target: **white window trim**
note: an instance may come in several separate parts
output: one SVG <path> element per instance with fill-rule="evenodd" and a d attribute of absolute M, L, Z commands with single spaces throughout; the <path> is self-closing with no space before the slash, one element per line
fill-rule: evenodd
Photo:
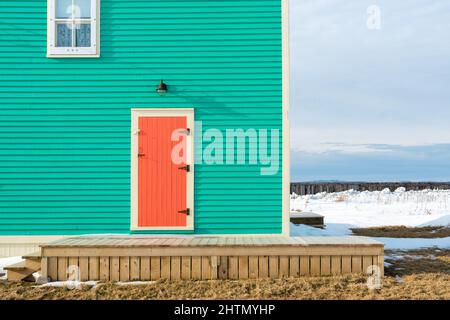
<path fill-rule="evenodd" d="M 100 0 L 91 0 L 91 15 L 92 19 L 91 36 L 91 47 L 80 47 L 75 49 L 69 48 L 56 47 L 56 22 L 55 13 L 56 5 L 55 0 L 47 0 L 47 57 L 50 58 L 95 58 L 100 56 Z M 83 22 L 83 18 L 76 21 Z"/>
<path fill-rule="evenodd" d="M 131 225 L 130 227 L 131 231 L 172 231 L 179 230 L 190 231 L 194 230 L 194 173 L 195 169 L 194 162 L 194 129 L 195 125 L 194 120 L 194 109 L 190 108 L 150 108 L 152 109 L 143 108 L 133 109 L 131 111 Z M 186 162 L 191 166 L 190 171 L 187 175 L 187 183 L 186 194 L 187 206 L 190 210 L 190 213 L 187 217 L 186 226 L 178 227 L 139 227 L 138 224 L 138 141 L 139 117 L 176 117 L 178 116 L 187 117 L 187 125 L 190 130 L 189 138 L 187 147 L 191 150 L 186 153 L 190 156 Z"/>

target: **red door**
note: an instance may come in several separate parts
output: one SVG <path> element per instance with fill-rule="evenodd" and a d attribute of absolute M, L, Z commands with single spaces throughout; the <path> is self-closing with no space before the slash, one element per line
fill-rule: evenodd
<path fill-rule="evenodd" d="M 187 169 L 185 163 L 176 163 L 180 160 L 173 161 L 172 156 L 172 151 L 176 145 L 180 145 L 180 141 L 172 141 L 172 134 L 176 131 L 182 130 L 185 131 L 187 127 L 187 117 L 139 117 L 139 136 L 138 149 L 139 153 L 138 168 L 138 227 L 185 227 L 187 224 Z M 186 138 L 180 140 L 185 142 Z"/>

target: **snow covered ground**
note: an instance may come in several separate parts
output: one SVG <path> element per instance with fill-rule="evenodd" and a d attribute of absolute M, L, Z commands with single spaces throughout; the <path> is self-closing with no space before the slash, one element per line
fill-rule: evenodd
<path fill-rule="evenodd" d="M 395 192 L 391 192 L 387 189 L 380 191 L 363 191 L 361 192 L 352 190 L 336 193 L 319 193 L 314 195 L 296 196 L 295 194 L 291 196 L 291 211 L 300 210 L 304 212 L 312 212 L 323 214 L 326 218 L 326 223 L 345 223 L 360 227 L 371 227 L 393 225 L 418 226 L 441 225 L 450 225 L 450 190 L 439 190 L 405 191 L 404 188 L 399 188 Z"/>
<path fill-rule="evenodd" d="M 437 190 L 407 191 L 403 188 L 399 188 L 392 193 L 387 189 L 380 191 L 358 191 L 352 190 L 336 193 L 323 193 L 301 196 L 291 195 L 291 211 L 313 212 L 324 215 L 326 226 L 325 230 L 302 226 L 291 225 L 291 235 L 296 236 L 319 235 L 326 236 L 347 235 L 351 234 L 350 228 L 360 227 L 401 226 L 415 227 L 420 226 L 445 226 L 450 225 L 450 190 Z M 384 242 L 387 249 L 411 249 L 436 246 L 450 248 L 450 238 L 432 239 L 407 239 L 377 238 L 377 240 Z"/>
<path fill-rule="evenodd" d="M 21 262 L 23 260 L 19 255 L 18 257 L 14 257 L 0 258 L 0 279 L 6 276 L 6 272 L 3 268 L 7 266 Z"/>

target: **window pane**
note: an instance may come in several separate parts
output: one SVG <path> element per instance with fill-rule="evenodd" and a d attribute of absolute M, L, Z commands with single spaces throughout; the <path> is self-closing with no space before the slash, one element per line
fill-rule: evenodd
<path fill-rule="evenodd" d="M 91 18 L 91 0 L 76 0 L 74 1 L 75 9 L 75 18 L 82 18 L 86 19 L 87 18 Z"/>
<path fill-rule="evenodd" d="M 56 0 L 56 18 L 71 18 L 71 12 L 72 0 Z"/>
<path fill-rule="evenodd" d="M 72 29 L 70 24 L 62 23 L 58 23 L 56 26 L 56 31 L 57 35 L 56 40 L 56 47 L 71 47 L 72 41 Z"/>
<path fill-rule="evenodd" d="M 76 47 L 90 47 L 91 45 L 91 24 L 78 24 L 76 27 Z"/>

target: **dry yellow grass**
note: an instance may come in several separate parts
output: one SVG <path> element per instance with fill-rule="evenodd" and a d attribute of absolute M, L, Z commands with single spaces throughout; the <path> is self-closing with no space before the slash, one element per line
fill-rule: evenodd
<path fill-rule="evenodd" d="M 110 283 L 100 284 L 95 289 L 87 288 L 71 290 L 63 288 L 36 288 L 29 284 L 18 284 L 0 285 L 0 299 L 87 299 L 91 300 L 118 299 L 300 299 L 304 300 L 343 299 L 351 300 L 356 299 L 450 299 L 450 275 L 437 273 L 406 276 L 400 281 L 392 277 L 387 277 L 383 280 L 382 289 L 377 291 L 369 290 L 366 285 L 366 276 L 324 277 L 272 280 L 220 281 L 159 281 L 153 284 L 136 286 L 120 286 Z"/>
<path fill-rule="evenodd" d="M 438 273 L 450 275 L 450 250 L 434 248 L 415 250 L 403 251 L 399 250 L 393 251 L 387 251 L 386 254 L 385 261 L 392 265 L 386 268 L 386 274 L 392 276 L 418 275 L 423 273 L 432 274 L 438 274 Z"/>

